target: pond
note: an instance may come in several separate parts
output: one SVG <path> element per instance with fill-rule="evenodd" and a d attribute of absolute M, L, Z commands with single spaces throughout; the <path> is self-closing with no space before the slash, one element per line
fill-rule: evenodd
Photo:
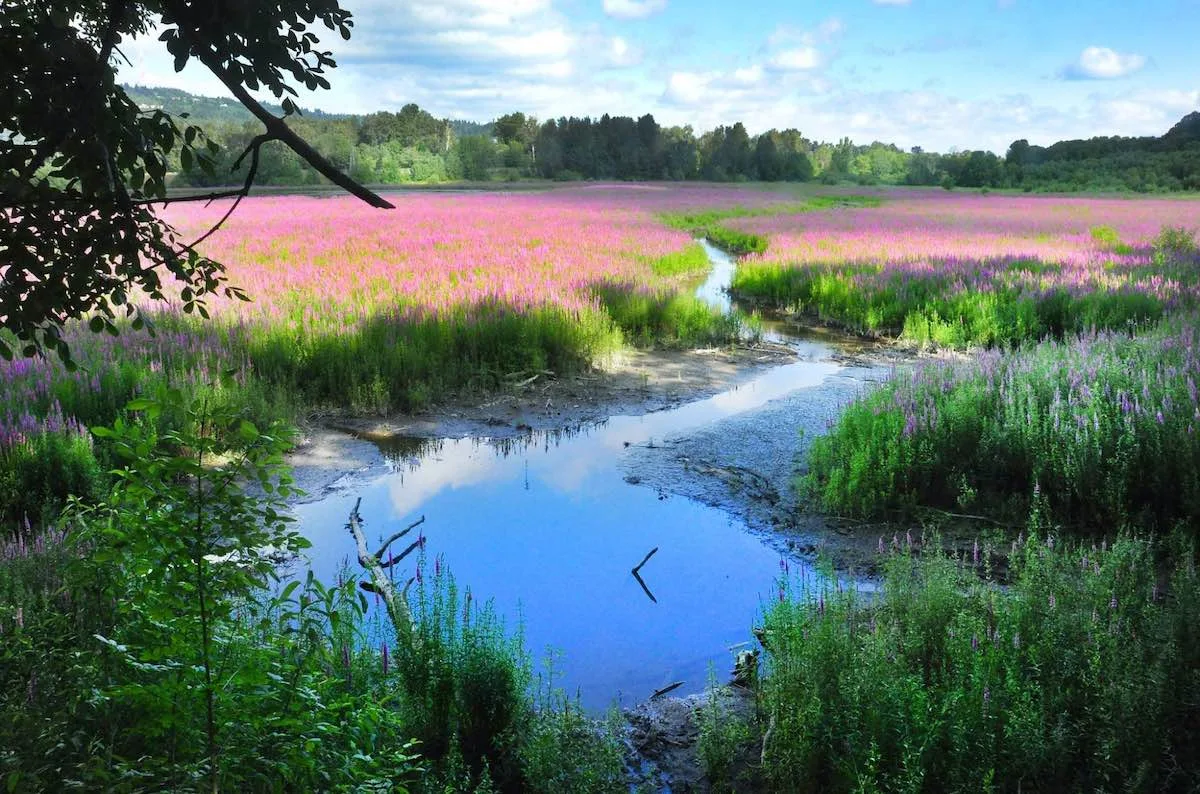
<path fill-rule="evenodd" d="M 426 559 L 443 558 L 461 588 L 469 587 L 475 598 L 491 600 L 510 628 L 522 627 L 526 645 L 538 660 L 553 651 L 557 683 L 591 709 L 638 702 L 670 683 L 684 681 L 677 695 L 703 690 L 712 669 L 720 681 L 728 678 L 734 651 L 747 645 L 763 599 L 776 597 L 781 567 L 780 552 L 729 512 L 646 486 L 629 469 L 631 454 L 805 390 L 820 390 L 842 370 L 829 337 L 805 337 L 771 324 L 768 334 L 798 347 L 801 360 L 764 370 L 738 387 L 667 410 L 636 416 L 613 416 L 600 423 L 555 433 L 530 432 L 522 438 L 400 439 L 384 447 L 391 471 L 359 488 L 295 507 L 300 529 L 313 544 L 309 552 L 315 574 L 330 582 L 353 555 L 353 545 L 344 525 L 356 498 L 372 542 L 425 515 Z M 719 305 L 729 306 L 723 287 L 733 272 L 729 258 L 711 248 L 715 271 L 699 292 Z M 641 583 L 630 571 L 655 547 L 659 550 L 641 568 Z M 788 560 L 793 572 L 807 562 Z M 412 575 L 410 564 L 396 578 Z"/>

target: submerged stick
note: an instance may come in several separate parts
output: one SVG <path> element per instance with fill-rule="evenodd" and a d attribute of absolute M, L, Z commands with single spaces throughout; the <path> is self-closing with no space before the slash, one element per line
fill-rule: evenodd
<path fill-rule="evenodd" d="M 632 569 L 632 573 L 637 576 L 639 571 L 646 563 L 659 549 L 658 547 L 654 547 L 648 552 L 639 564 L 638 564 Z"/>
<path fill-rule="evenodd" d="M 682 686 L 686 682 L 682 681 L 677 681 L 655 691 L 650 697 L 651 700 L 658 698 Z"/>
<path fill-rule="evenodd" d="M 632 573 L 634 577 L 650 600 L 655 603 L 658 603 L 656 598 L 635 568 Z"/>

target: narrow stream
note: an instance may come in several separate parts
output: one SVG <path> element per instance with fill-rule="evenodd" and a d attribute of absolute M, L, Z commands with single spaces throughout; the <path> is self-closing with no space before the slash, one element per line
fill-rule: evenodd
<path fill-rule="evenodd" d="M 724 681 L 731 667 L 732 649 L 745 646 L 764 598 L 773 598 L 780 570 L 780 553 L 725 511 L 645 486 L 629 470 L 630 453 L 762 407 L 801 390 L 819 390 L 843 368 L 830 358 L 836 350 L 830 341 L 791 334 L 781 325 L 768 325 L 768 334 L 798 348 L 799 361 L 769 369 L 738 387 L 673 409 L 637 416 L 614 416 L 594 426 L 562 433 L 532 433 L 521 439 L 403 439 L 384 448 L 392 470 L 361 488 L 295 507 L 301 530 L 314 545 L 309 551 L 314 573 L 329 582 L 354 554 L 344 521 L 358 496 L 370 538 L 380 537 L 424 514 L 428 561 L 441 556 L 459 583 L 480 598 L 489 598 L 512 630 L 521 625 L 528 649 L 539 659 L 553 651 L 557 683 L 591 709 L 601 710 L 616 701 L 629 706 L 670 683 L 684 681 L 676 695 L 703 690 L 711 669 Z M 697 294 L 728 310 L 733 261 L 705 243 L 715 268 Z M 655 547 L 659 548 L 641 571 L 645 589 L 631 574 L 630 569 Z M 410 565 L 396 577 L 412 575 Z"/>

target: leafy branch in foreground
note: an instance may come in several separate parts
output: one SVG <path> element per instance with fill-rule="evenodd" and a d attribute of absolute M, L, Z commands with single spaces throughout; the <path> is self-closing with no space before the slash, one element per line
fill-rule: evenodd
<path fill-rule="evenodd" d="M 318 22 L 348 39 L 352 20 L 333 0 L 284 0 L 247 7 L 217 7 L 195 0 L 154 3 L 125 0 L 81 0 L 52 4 L 28 1 L 4 4 L 5 25 L 0 29 L 0 57 L 8 90 L 0 108 L 0 209 L 6 232 L 0 240 L 0 325 L 16 337 L 0 338 L 0 356 L 33 355 L 50 350 L 71 361 L 62 326 L 87 314 L 92 331 L 116 334 L 118 317 L 130 317 L 136 329 L 146 321 L 138 307 L 139 297 L 161 302 L 176 295 L 163 282 L 175 280 L 183 309 L 206 317 L 205 296 L 246 297 L 228 282 L 222 265 L 197 253 L 196 246 L 225 221 L 192 243 L 179 240 L 174 229 L 155 214 L 151 205 L 170 201 L 166 191 L 176 156 L 182 171 L 211 170 L 217 147 L 198 126 L 181 123 L 162 109 L 143 111 L 115 80 L 121 41 L 158 29 L 179 70 L 193 57 L 207 66 L 266 127 L 233 164 L 236 171 L 247 158 L 251 161 L 241 189 L 210 194 L 205 199 L 245 197 L 254 180 L 260 147 L 269 140 L 281 140 L 325 177 L 376 207 L 389 208 L 393 205 L 345 176 L 248 93 L 263 88 L 278 97 L 297 94 L 288 77 L 312 89 L 330 86 L 323 74 L 336 63 L 308 26 Z M 283 101 L 285 116 L 299 111 L 289 97 Z"/>

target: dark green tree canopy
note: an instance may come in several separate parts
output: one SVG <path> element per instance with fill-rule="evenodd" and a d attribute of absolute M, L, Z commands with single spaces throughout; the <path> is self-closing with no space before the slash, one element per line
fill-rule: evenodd
<path fill-rule="evenodd" d="M 163 275 L 170 275 L 185 310 L 205 314 L 204 298 L 219 291 L 240 296 L 238 289 L 227 283 L 222 266 L 196 253 L 197 241 L 183 241 L 153 213 L 153 204 L 166 202 L 168 167 L 176 156 L 184 171 L 212 168 L 214 147 L 199 129 L 161 110 L 142 111 L 115 80 L 121 42 L 157 28 L 178 69 L 196 58 L 264 125 L 233 166 L 246 169 L 244 187 L 216 195 L 242 197 L 250 191 L 262 144 L 279 139 L 327 178 L 377 207 L 390 207 L 387 202 L 347 178 L 252 97 L 251 91 L 265 90 L 281 99 L 285 117 L 296 111 L 294 83 L 310 89 L 330 87 L 325 74 L 336 64 L 314 31 L 324 29 L 348 39 L 353 22 L 335 0 L 270 0 L 253 3 L 223 0 L 0 0 L 0 59 L 5 73 L 0 101 L 0 211 L 5 215 L 0 246 L 0 324 L 15 335 L 26 355 L 50 349 L 70 357 L 61 333 L 65 322 L 91 313 L 91 328 L 116 333 L 115 319 L 122 314 L 143 321 L 129 300 L 136 291 L 158 300 L 168 297 Z M 0 354 L 12 356 L 11 346 L 0 338 Z"/>

